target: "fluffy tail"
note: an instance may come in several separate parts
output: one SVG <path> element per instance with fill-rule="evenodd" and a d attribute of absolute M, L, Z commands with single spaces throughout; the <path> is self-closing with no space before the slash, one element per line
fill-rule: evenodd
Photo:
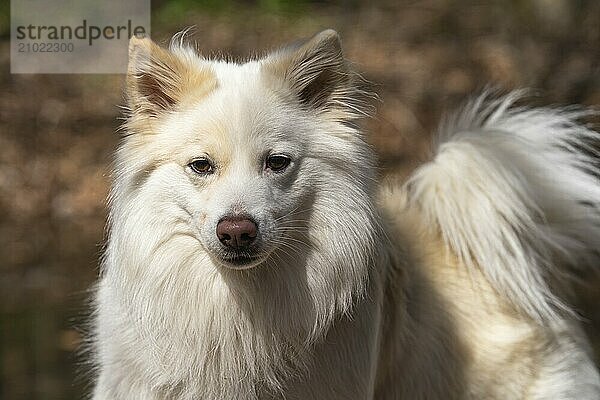
<path fill-rule="evenodd" d="M 515 92 L 499 99 L 491 99 L 487 93 L 469 103 L 463 110 L 447 120 L 440 129 L 439 142 L 434 159 L 417 170 L 406 185 L 410 202 L 421 208 L 428 224 L 437 228 L 448 246 L 471 268 L 480 268 L 497 290 L 524 312 L 541 322 L 555 319 L 570 309 L 552 290 L 553 282 L 564 281 L 568 267 L 598 266 L 600 262 L 600 173 L 598 152 L 592 147 L 600 138 L 600 134 L 581 125 L 577 121 L 591 112 L 579 109 L 517 108 L 512 104 L 522 96 L 522 92 Z"/>

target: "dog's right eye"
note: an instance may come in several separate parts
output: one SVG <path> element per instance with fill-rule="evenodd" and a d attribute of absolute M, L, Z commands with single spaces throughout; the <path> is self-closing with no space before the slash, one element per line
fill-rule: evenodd
<path fill-rule="evenodd" d="M 198 159 L 189 163 L 188 165 L 192 171 L 198 174 L 203 175 L 209 174 L 213 172 L 213 167 L 211 163 L 206 159 Z"/>
<path fill-rule="evenodd" d="M 289 165 L 291 161 L 289 157 L 282 155 L 272 155 L 267 158 L 265 165 L 267 168 L 274 172 L 282 172 Z"/>

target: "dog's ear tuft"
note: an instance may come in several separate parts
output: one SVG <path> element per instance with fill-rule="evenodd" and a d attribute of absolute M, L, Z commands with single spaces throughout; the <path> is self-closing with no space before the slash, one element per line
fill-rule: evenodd
<path fill-rule="evenodd" d="M 132 113 L 142 113 L 152 116 L 156 116 L 163 111 L 171 109 L 177 105 L 185 95 L 199 90 L 206 91 L 207 83 L 214 80 L 210 71 L 198 67 L 190 62 L 190 58 L 196 55 L 184 54 L 185 50 L 179 49 L 181 54 L 161 48 L 148 38 L 140 38 L 133 36 L 130 41 L 129 48 L 129 59 L 126 88 L 126 96 L 128 107 Z"/>
<path fill-rule="evenodd" d="M 343 96 L 351 85 L 351 75 L 343 55 L 339 36 L 334 30 L 328 29 L 317 34 L 311 38 L 303 42 L 295 44 L 276 52 L 267 57 L 264 64 L 267 70 L 284 79 L 295 93 L 301 103 L 314 108 L 324 108 L 335 103 L 336 97 Z"/>

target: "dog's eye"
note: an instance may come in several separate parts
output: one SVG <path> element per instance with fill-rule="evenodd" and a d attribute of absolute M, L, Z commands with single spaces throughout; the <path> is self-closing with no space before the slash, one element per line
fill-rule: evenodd
<path fill-rule="evenodd" d="M 189 163 L 188 165 L 192 171 L 198 174 L 203 175 L 209 174 L 213 172 L 213 167 L 210 162 L 206 159 L 198 159 Z"/>
<path fill-rule="evenodd" d="M 281 172 L 289 165 L 291 161 L 289 157 L 282 155 L 272 155 L 267 158 L 266 163 L 266 168 L 274 172 Z"/>

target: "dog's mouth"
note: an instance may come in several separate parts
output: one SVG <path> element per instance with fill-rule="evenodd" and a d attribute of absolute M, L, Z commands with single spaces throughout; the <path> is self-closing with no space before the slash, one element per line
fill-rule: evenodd
<path fill-rule="evenodd" d="M 227 268 L 239 270 L 243 270 L 253 268 L 257 266 L 262 263 L 264 257 L 258 255 L 244 254 L 224 254 L 218 257 L 219 264 Z"/>

